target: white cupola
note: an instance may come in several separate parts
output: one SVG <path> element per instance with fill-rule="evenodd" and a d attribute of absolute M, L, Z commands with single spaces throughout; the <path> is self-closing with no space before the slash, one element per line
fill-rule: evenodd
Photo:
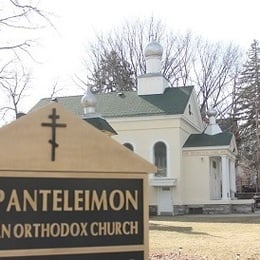
<path fill-rule="evenodd" d="M 92 92 L 89 86 L 88 86 L 84 95 L 82 96 L 81 101 L 81 105 L 82 105 L 84 109 L 84 113 L 82 119 L 111 137 L 111 135 L 116 135 L 117 133 L 107 121 L 103 118 L 102 118 L 100 114 L 96 113 L 97 98 L 96 97 Z"/>
<path fill-rule="evenodd" d="M 146 65 L 146 73 L 160 73 L 161 67 L 161 61 L 163 52 L 163 48 L 162 47 L 157 41 L 154 40 L 146 46 L 144 54 L 145 55 Z"/>
<path fill-rule="evenodd" d="M 146 65 L 146 73 L 142 75 L 138 76 L 138 82 L 137 89 L 138 95 L 144 95 L 163 94 L 165 90 L 169 85 L 168 81 L 167 81 L 161 73 L 161 62 L 163 53 L 163 49 L 161 45 L 156 41 L 154 40 L 148 44 L 145 49 L 144 53 Z"/>
<path fill-rule="evenodd" d="M 219 126 L 216 121 L 216 119 L 217 111 L 213 108 L 211 108 L 211 109 L 207 111 L 209 112 L 207 114 L 209 118 L 209 123 L 204 132 L 206 134 L 210 135 L 214 135 L 222 132 L 221 128 Z"/>
<path fill-rule="evenodd" d="M 96 114 L 95 110 L 97 102 L 97 100 L 95 96 L 91 91 L 90 87 L 88 86 L 84 95 L 82 96 L 81 101 L 81 105 L 83 106 L 84 110 L 84 116 L 89 116 L 91 114 Z"/>

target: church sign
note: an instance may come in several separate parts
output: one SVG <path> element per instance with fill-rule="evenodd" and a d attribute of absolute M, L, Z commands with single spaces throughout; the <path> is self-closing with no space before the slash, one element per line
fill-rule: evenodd
<path fill-rule="evenodd" d="M 156 168 L 152 165 L 81 119 L 71 114 L 57 103 L 52 103 L 35 112 L 27 115 L 0 129 L 0 143 L 4 149 L 0 149 L 0 260 L 8 259 L 27 260 L 69 260 L 73 259 L 110 260 L 143 260 L 149 258 L 148 245 L 148 172 L 155 172 Z"/>
<path fill-rule="evenodd" d="M 142 188 L 142 181 L 134 179 L 121 180 L 115 179 L 65 179 L 58 178 L 54 179 L 46 178 L 18 178 L 0 177 L 0 216 L 1 220 L 0 227 L 0 246 L 1 250 L 12 249 L 27 249 L 29 244 L 31 248 L 45 248 L 51 245 L 56 248 L 73 245 L 76 246 L 101 246 L 139 244 L 143 244 L 143 235 L 142 231 L 143 221 Z"/>
<path fill-rule="evenodd" d="M 21 250 L 36 249 L 44 253 L 46 249 L 55 248 L 58 252 L 65 248 L 78 249 L 82 252 L 89 252 L 88 248 L 99 247 L 132 246 L 143 245 L 144 241 L 143 188 L 143 179 L 120 179 L 115 176 L 111 178 L 76 178 L 71 176 L 51 178 L 27 177 L 25 173 L 23 177 L 15 177 L 2 174 L 0 178 L 0 249 L 3 253 L 12 250 Z M 124 254 L 128 255 L 126 259 L 143 259 L 143 250 L 139 251 L 111 254 L 112 259 L 123 259 Z M 92 259 L 105 259 L 103 254 L 93 254 Z M 61 259 L 72 259 L 72 255 Z M 41 259 L 31 255 L 30 259 Z"/>

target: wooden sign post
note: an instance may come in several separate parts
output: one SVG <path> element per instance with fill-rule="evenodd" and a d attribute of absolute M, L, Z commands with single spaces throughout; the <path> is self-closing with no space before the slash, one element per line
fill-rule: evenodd
<path fill-rule="evenodd" d="M 139 260 L 148 259 L 148 172 L 155 172 L 155 167 L 80 119 L 73 116 L 58 104 L 53 103 L 38 111 L 26 116 L 7 126 L 0 129 L 0 142 L 4 148 L 0 153 L 0 259 L 26 259 L 31 260 L 50 259 L 86 259 L 99 260 L 103 259 L 124 260 Z"/>

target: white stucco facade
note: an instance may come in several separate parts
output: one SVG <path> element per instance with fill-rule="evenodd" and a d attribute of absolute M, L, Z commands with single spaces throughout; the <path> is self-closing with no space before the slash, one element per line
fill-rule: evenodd
<path fill-rule="evenodd" d="M 149 205 L 156 208 L 156 213 L 160 215 L 165 214 L 177 214 L 188 213 L 194 209 L 199 208 L 203 212 L 207 206 L 209 208 L 208 213 L 214 212 L 219 205 L 230 206 L 235 199 L 236 187 L 235 183 L 236 175 L 235 163 L 236 157 L 236 146 L 234 136 L 229 142 L 224 145 L 212 144 L 209 141 L 209 148 L 202 143 L 198 143 L 193 147 L 184 147 L 185 143 L 191 135 L 200 135 L 204 138 L 212 137 L 212 141 L 218 133 L 222 132 L 215 119 L 216 113 L 212 109 L 209 114 L 209 124 L 205 130 L 206 134 L 203 133 L 204 128 L 196 98 L 195 92 L 193 89 L 183 112 L 178 114 L 166 115 L 156 115 L 113 118 L 108 119 L 113 128 L 117 131 L 118 135 L 113 137 L 121 144 L 130 144 L 134 152 L 141 156 L 150 162 L 156 164 L 154 149 L 157 143 L 162 143 L 166 150 L 166 158 L 167 166 L 165 175 L 161 176 L 157 174 L 150 174 L 149 178 L 150 184 L 150 196 Z M 146 50 L 146 58 L 148 73 L 143 75 L 138 78 L 138 87 L 137 96 L 155 95 L 159 99 L 161 95 L 165 95 L 165 90 L 169 87 L 166 80 L 160 73 L 160 62 L 162 51 L 157 44 L 151 44 Z M 217 137 L 221 142 L 221 137 Z"/>
<path fill-rule="evenodd" d="M 137 92 L 114 93 L 96 96 L 97 100 L 89 93 L 83 97 L 85 118 L 91 119 L 91 115 L 100 113 L 118 134 L 111 137 L 121 144 L 131 148 L 137 154 L 159 167 L 157 173 L 150 173 L 149 180 L 149 204 L 154 213 L 161 215 L 165 214 L 169 215 L 193 213 L 204 213 L 208 214 L 237 212 L 242 211 L 251 211 L 252 200 L 236 200 L 236 169 L 235 165 L 237 150 L 234 136 L 230 133 L 223 133 L 216 121 L 216 113 L 213 108 L 208 112 L 209 120 L 207 127 L 202 121 L 194 87 L 172 88 L 160 72 L 160 67 L 162 55 L 162 48 L 157 42 L 153 42 L 145 49 L 145 57 L 148 72 L 138 77 Z M 73 104 L 72 100 L 60 99 L 66 104 Z"/>
<path fill-rule="evenodd" d="M 252 201 L 237 201 L 235 197 L 236 189 L 235 181 L 236 175 L 235 163 L 236 155 L 235 153 L 236 149 L 234 138 L 228 146 L 223 147 L 183 148 L 183 145 L 191 133 L 199 133 L 199 119 L 195 117 L 193 118 L 186 115 L 181 116 L 171 116 L 118 119 L 112 119 L 108 121 L 113 127 L 117 131 L 118 135 L 113 137 L 121 144 L 129 143 L 133 146 L 134 152 L 151 162 L 154 163 L 153 151 L 154 145 L 158 142 L 163 142 L 167 148 L 167 176 L 163 177 L 158 177 L 154 174 L 150 174 L 149 180 L 150 186 L 150 196 L 149 205 L 157 207 L 157 214 L 161 215 L 165 214 L 172 215 L 181 213 L 176 209 L 186 207 L 190 208 L 197 207 L 203 207 L 211 205 L 227 205 L 249 203 Z"/>

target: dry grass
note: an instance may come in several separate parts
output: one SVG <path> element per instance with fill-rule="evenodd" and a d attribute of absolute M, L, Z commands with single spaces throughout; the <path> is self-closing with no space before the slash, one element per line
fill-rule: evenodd
<path fill-rule="evenodd" d="M 213 259 L 224 260 L 237 260 L 237 254 L 240 254 L 240 260 L 260 260 L 260 215 L 256 216 L 245 216 L 228 216 L 224 217 L 216 216 L 187 216 L 165 217 L 155 217 L 150 219 L 150 232 L 149 236 L 150 242 L 150 254 L 161 252 L 166 253 L 172 252 L 177 254 L 180 247 L 182 248 L 181 255 L 200 256 L 209 260 Z M 185 259 L 183 258 L 169 258 L 172 259 Z"/>

